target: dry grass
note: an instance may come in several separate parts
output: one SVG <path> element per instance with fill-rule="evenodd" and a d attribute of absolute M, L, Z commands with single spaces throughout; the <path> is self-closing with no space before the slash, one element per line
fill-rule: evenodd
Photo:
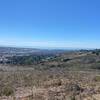
<path fill-rule="evenodd" d="M 95 72 L 73 71 L 72 72 L 70 71 L 66 72 L 68 71 L 63 72 L 63 74 L 59 74 L 62 73 L 59 71 L 55 73 L 51 71 L 31 71 L 19 71 L 17 72 L 0 72 L 0 85 L 2 85 L 2 86 L 0 90 L 1 94 L 2 94 L 2 98 L 3 98 L 3 94 L 5 96 L 12 96 L 13 99 L 11 100 L 85 100 L 84 98 L 90 97 L 93 98 L 92 96 L 97 95 L 95 94 L 100 94 L 100 81 L 96 81 L 98 80 L 99 72 Z M 3 92 L 1 90 L 4 89 Z M 96 79 L 96 80 L 93 79 L 97 78 Z M 1 99 L 0 100 L 4 100 L 3 99 Z M 8 97 L 10 98 L 12 97 Z M 7 100 L 6 98 L 5 100 Z M 86 100 L 88 100 L 87 98 Z"/>
<path fill-rule="evenodd" d="M 100 71 L 98 70 L 91 69 L 89 68 L 99 66 L 98 63 L 99 59 L 100 60 L 98 56 L 92 55 L 83 54 L 79 55 L 78 53 L 74 53 L 70 54 L 65 54 L 57 58 L 53 61 L 52 61 L 41 63 L 35 66 L 36 65 L 30 66 L 32 67 L 22 66 L 8 66 L 4 65 L 0 66 L 0 96 L 0 100 L 100 100 Z M 68 61 L 62 61 L 62 59 L 66 59 L 68 58 L 72 59 Z"/>

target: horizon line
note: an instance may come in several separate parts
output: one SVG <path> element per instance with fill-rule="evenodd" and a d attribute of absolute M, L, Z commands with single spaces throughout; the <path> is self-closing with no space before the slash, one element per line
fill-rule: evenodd
<path fill-rule="evenodd" d="M 0 47 L 5 47 L 18 48 L 23 48 L 36 49 L 52 49 L 50 50 L 55 49 L 68 50 L 81 50 L 82 49 L 87 50 L 100 49 L 100 48 L 94 48 L 80 47 L 59 47 L 61 46 L 57 47 L 50 47 L 36 46 L 24 46 L 10 45 L 0 45 Z"/>

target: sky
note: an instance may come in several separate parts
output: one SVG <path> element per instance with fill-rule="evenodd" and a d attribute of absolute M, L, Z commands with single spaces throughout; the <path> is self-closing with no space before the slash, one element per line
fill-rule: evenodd
<path fill-rule="evenodd" d="M 51 48 L 100 48 L 100 0 L 0 0 L 0 46 L 13 46 L 22 47 Z"/>

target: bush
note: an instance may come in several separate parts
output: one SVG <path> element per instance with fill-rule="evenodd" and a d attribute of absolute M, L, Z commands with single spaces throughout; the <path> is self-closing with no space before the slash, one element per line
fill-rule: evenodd
<path fill-rule="evenodd" d="M 94 80 L 100 82 L 100 76 L 95 76 Z"/>
<path fill-rule="evenodd" d="M 9 96 L 14 94 L 14 91 L 12 87 L 6 86 L 7 87 L 3 87 L 1 91 L 1 95 Z"/>

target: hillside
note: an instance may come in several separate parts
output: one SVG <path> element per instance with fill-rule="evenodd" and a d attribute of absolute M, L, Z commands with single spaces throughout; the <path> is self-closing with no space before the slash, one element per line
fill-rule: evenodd
<path fill-rule="evenodd" d="M 33 53 L 26 56 L 27 55 L 19 56 L 11 56 L 9 59 L 13 62 L 11 63 L 1 63 L 0 66 L 0 100 L 100 100 L 100 59 L 99 50 L 76 50 L 72 51 L 56 52 L 55 53 L 51 51 L 50 53 L 45 52 L 41 54 L 35 55 Z"/>

